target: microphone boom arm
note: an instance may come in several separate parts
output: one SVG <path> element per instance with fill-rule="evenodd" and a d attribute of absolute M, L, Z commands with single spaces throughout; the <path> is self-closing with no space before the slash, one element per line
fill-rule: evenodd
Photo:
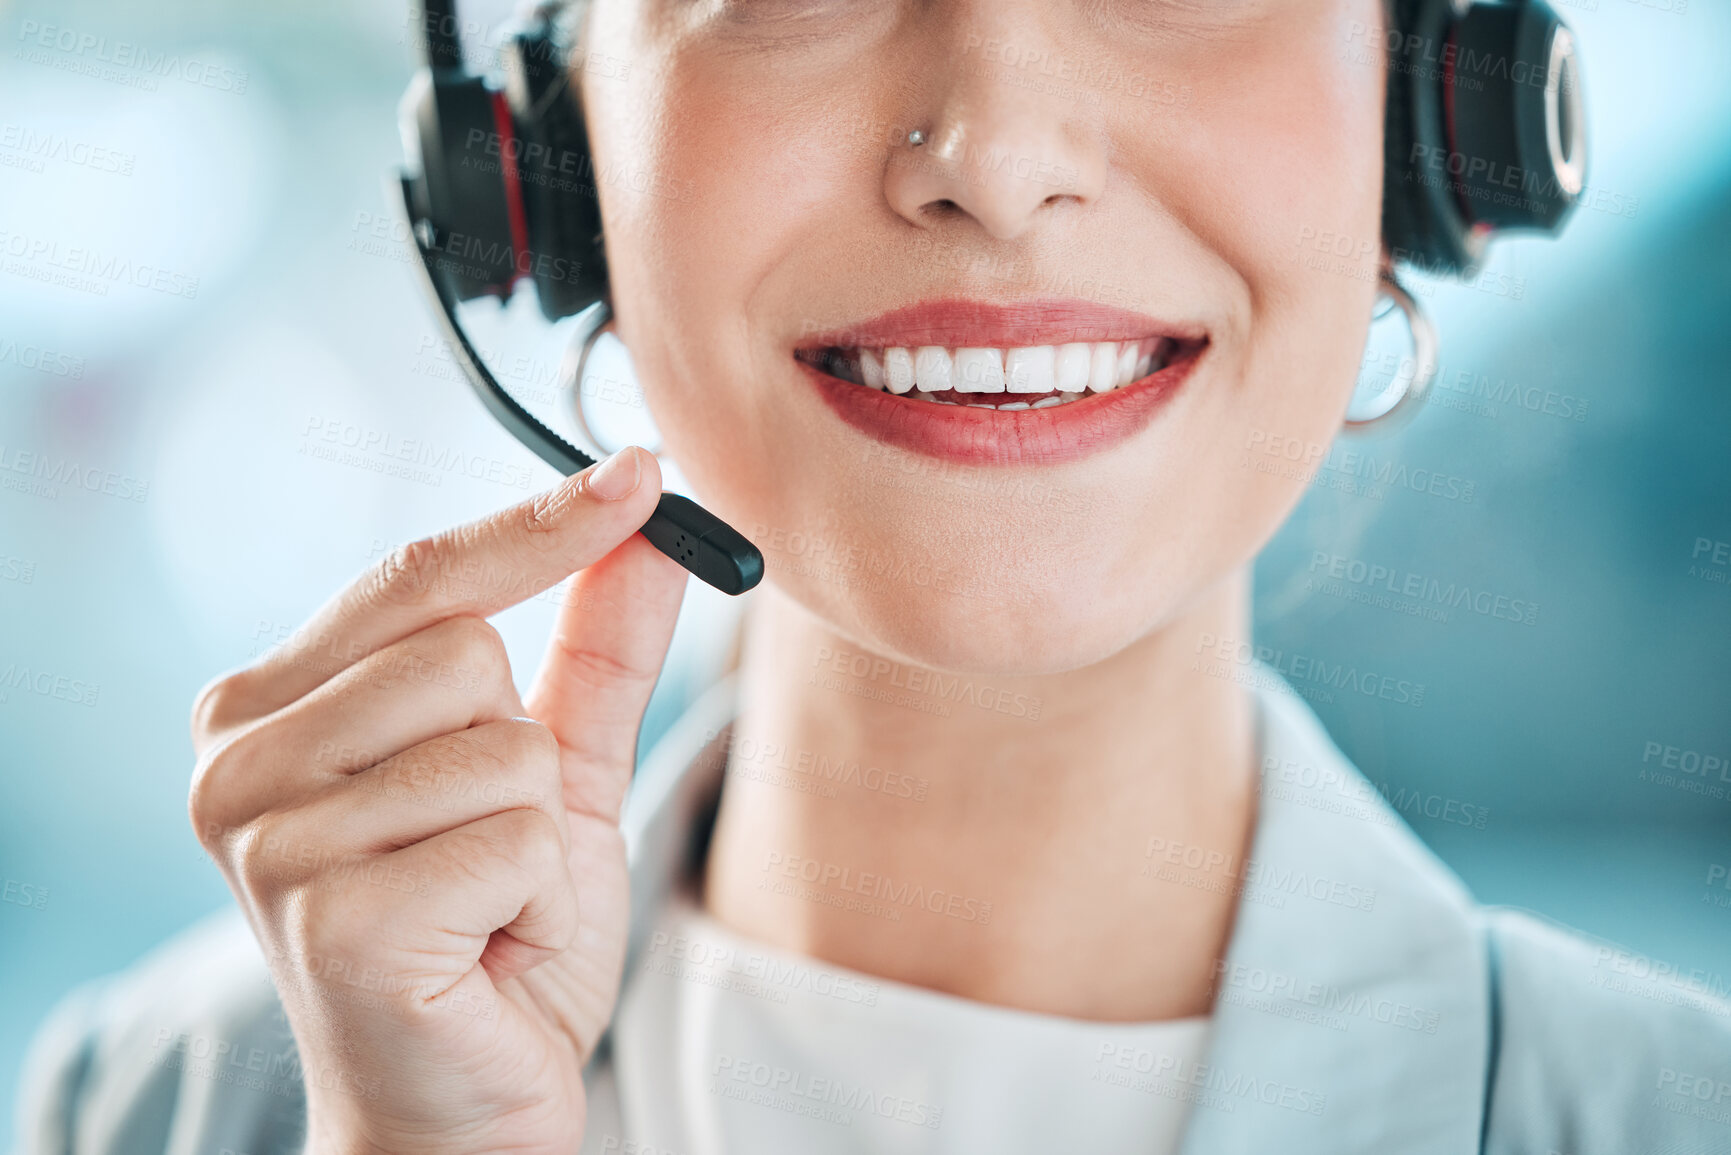
<path fill-rule="evenodd" d="M 594 465 L 595 461 L 532 415 L 495 379 L 468 338 L 456 314 L 457 301 L 437 269 L 438 256 L 430 246 L 432 223 L 416 217 L 411 176 L 404 175 L 401 180 L 404 210 L 419 257 L 423 283 L 456 362 L 485 408 L 517 439 L 548 464 L 568 476 Z M 747 539 L 719 518 L 684 496 L 663 492 L 656 510 L 639 532 L 657 548 L 700 579 L 729 595 L 739 595 L 759 584 L 765 567 L 762 553 Z"/>

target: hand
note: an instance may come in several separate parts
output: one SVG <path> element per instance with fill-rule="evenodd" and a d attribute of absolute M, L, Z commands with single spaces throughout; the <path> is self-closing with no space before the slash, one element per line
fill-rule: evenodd
<path fill-rule="evenodd" d="M 636 534 L 660 499 L 660 472 L 652 455 L 634 447 L 515 508 L 398 550 L 326 604 L 296 637 L 252 666 L 211 683 L 195 703 L 191 819 L 260 939 L 297 1042 L 309 1106 L 308 1152 L 573 1152 L 583 1132 L 586 1105 L 580 1071 L 609 1020 L 617 997 L 628 925 L 628 879 L 618 817 L 633 770 L 640 719 L 667 652 L 686 574 Z M 519 699 L 501 639 L 485 618 L 577 572 L 528 700 Z"/>

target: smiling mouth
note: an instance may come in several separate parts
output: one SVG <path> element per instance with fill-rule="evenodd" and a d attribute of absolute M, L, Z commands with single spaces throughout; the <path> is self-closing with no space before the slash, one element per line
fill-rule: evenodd
<path fill-rule="evenodd" d="M 1006 348 L 927 346 L 833 346 L 796 350 L 795 358 L 832 377 L 866 388 L 934 404 L 1011 411 L 1060 407 L 1129 386 L 1197 357 L 1207 341 L 1162 336 L 1120 341 L 1100 341 Z"/>

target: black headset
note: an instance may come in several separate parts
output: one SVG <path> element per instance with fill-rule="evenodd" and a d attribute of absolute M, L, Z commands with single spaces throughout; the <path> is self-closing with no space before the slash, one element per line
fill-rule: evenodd
<path fill-rule="evenodd" d="M 581 107 L 573 86 L 576 7 L 549 0 L 531 6 L 504 29 L 499 49 L 502 87 L 465 68 L 454 0 L 411 0 L 410 24 L 424 62 L 404 98 L 400 120 L 411 169 L 401 178 L 404 200 L 431 293 L 456 356 L 489 410 L 543 459 L 569 474 L 593 462 L 529 414 L 491 376 L 456 319 L 456 303 L 488 295 L 506 299 L 520 279 L 533 280 L 543 314 L 551 321 L 584 313 L 584 339 L 591 339 L 609 313 L 609 286 L 594 168 Z M 1510 229 L 1557 233 L 1585 188 L 1585 129 L 1574 37 L 1545 0 L 1386 0 L 1392 20 L 1365 48 L 1388 58 L 1382 241 L 1396 261 L 1431 273 L 1471 274 L 1492 235 Z M 688 500 L 667 493 L 643 535 L 702 579 L 732 594 L 751 588 L 762 576 L 762 555 L 736 531 Z"/>
<path fill-rule="evenodd" d="M 1584 192 L 1587 147 L 1579 65 L 1573 33 L 1544 0 L 1390 0 L 1392 20 L 1381 45 L 1388 57 L 1382 239 L 1394 260 L 1428 272 L 1469 275 L 1481 261 L 1487 242 L 1498 232 L 1517 230 L 1556 235 Z"/>
<path fill-rule="evenodd" d="M 522 278 L 534 281 L 542 311 L 550 321 L 582 313 L 590 340 L 607 318 L 608 282 L 600 233 L 599 206 L 582 115 L 573 89 L 558 3 L 540 3 L 507 29 L 500 49 L 503 88 L 465 70 L 453 0 L 413 0 L 410 19 L 424 63 L 406 92 L 399 115 L 410 169 L 401 178 L 401 191 L 426 286 L 454 357 L 485 406 L 512 434 L 548 463 L 569 476 L 595 462 L 523 408 L 490 372 L 457 318 L 457 304 L 489 294 L 504 300 Z M 686 497 L 663 492 L 655 512 L 639 532 L 659 550 L 714 587 L 735 596 L 758 585 L 765 569 L 761 552 L 733 528 Z"/>

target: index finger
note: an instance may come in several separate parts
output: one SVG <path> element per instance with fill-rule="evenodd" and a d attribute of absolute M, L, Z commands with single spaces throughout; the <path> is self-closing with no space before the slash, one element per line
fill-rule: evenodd
<path fill-rule="evenodd" d="M 440 621 L 460 615 L 487 617 L 541 592 L 605 556 L 642 527 L 655 510 L 660 494 L 660 472 L 655 457 L 638 447 L 629 447 L 529 500 L 443 533 L 398 547 L 319 609 L 298 633 L 239 676 L 247 683 L 237 697 L 251 717 L 263 716 L 297 700 L 355 662 Z"/>

